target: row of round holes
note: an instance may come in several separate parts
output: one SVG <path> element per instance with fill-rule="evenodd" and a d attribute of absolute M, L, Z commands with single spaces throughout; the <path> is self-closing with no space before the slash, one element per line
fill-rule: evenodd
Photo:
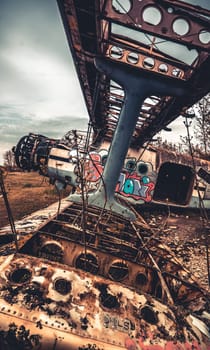
<path fill-rule="evenodd" d="M 159 25 L 162 19 L 162 15 L 160 10 L 157 7 L 153 6 L 146 6 L 142 13 L 143 20 L 147 23 L 151 25 Z M 180 17 L 175 19 L 172 25 L 173 32 L 179 36 L 183 36 L 189 33 L 190 29 L 190 25 L 186 19 Z M 121 4 L 120 5 L 119 0 L 113 0 L 113 7 L 115 11 L 121 14 L 125 14 L 129 12 L 131 8 L 131 4 L 130 0 L 121 0 Z M 203 29 L 198 33 L 198 37 L 200 42 L 205 45 L 209 44 L 210 40 L 210 32 L 207 31 Z M 168 13 L 173 13 L 173 9 L 174 8 L 170 7 L 168 9 Z"/>
<path fill-rule="evenodd" d="M 121 59 L 123 56 L 123 49 L 122 49 L 119 47 L 113 46 L 110 50 L 110 56 L 115 59 Z M 145 69 L 153 69 L 155 65 L 155 60 L 151 57 L 146 57 L 143 61 L 143 65 Z M 132 52 L 128 54 L 126 58 L 129 63 L 133 64 L 137 64 L 139 61 L 139 55 L 136 53 Z M 163 63 L 161 63 L 158 68 L 158 71 L 163 74 L 165 74 L 168 72 L 168 68 L 167 64 Z M 176 68 L 175 67 L 172 71 L 172 75 L 179 78 L 182 72 L 180 69 Z"/>
<path fill-rule="evenodd" d="M 89 267 L 89 263 L 93 263 L 95 265 L 93 266 L 98 266 L 98 262 L 96 257 L 90 253 L 87 254 L 87 258 L 88 258 L 87 262 L 88 263 L 83 266 L 83 261 L 85 261 L 84 254 L 82 253 L 78 256 L 77 257 L 75 267 L 86 271 L 90 271 L 91 270 L 87 269 Z M 67 295 L 71 290 L 71 282 L 60 277 L 61 278 L 57 278 L 54 282 L 54 289 L 59 293 L 63 295 Z M 114 279 L 110 271 L 116 268 L 119 263 L 120 262 L 116 261 L 111 264 L 108 272 L 110 277 L 114 280 L 118 280 L 116 279 L 118 278 Z M 137 279 L 141 278 L 139 276 L 143 274 L 139 272 L 136 276 Z M 26 269 L 20 269 L 24 271 L 24 274 L 26 274 Z M 127 275 L 119 279 L 121 280 L 127 277 Z M 97 273 L 97 268 L 94 272 L 93 270 L 92 273 Z M 144 283 L 142 282 L 143 285 L 145 285 L 147 281 L 144 281 Z M 140 282 L 135 281 L 138 285 Z M 28 279 L 30 276 L 30 274 L 28 274 Z M 16 269 L 13 273 L 14 275 L 15 273 Z"/>
<path fill-rule="evenodd" d="M 115 261 L 110 265 L 108 273 L 110 278 L 115 281 L 120 281 L 126 279 L 129 274 L 129 272 L 127 264 L 124 263 L 119 261 Z M 137 285 L 141 285 L 143 286 L 147 284 L 148 280 L 146 276 L 143 272 L 139 271 L 136 275 L 136 283 Z M 95 265 L 98 269 L 98 263 L 97 259 L 94 255 L 90 254 L 88 254 L 90 260 L 92 257 L 92 263 L 93 261 Z M 78 261 L 76 264 L 77 269 L 78 268 L 79 258 L 83 256 L 83 254 L 82 254 L 77 257 Z M 86 271 L 90 271 L 85 268 L 85 265 L 83 267 L 80 265 L 80 269 L 81 268 Z M 95 272 L 96 274 L 97 270 L 97 268 Z M 87 267 L 89 264 L 86 265 Z M 89 259 L 88 263 L 90 261 Z"/>
<path fill-rule="evenodd" d="M 124 264 L 118 261 L 114 261 L 116 262 L 113 262 L 109 269 L 109 275 L 113 280 L 117 281 L 125 279 L 128 275 L 128 269 L 127 264 Z M 26 268 L 21 268 L 14 270 L 11 276 L 11 280 L 16 283 L 23 283 L 29 281 L 31 277 L 31 271 Z M 71 282 L 62 277 L 58 278 L 55 279 L 54 284 L 54 288 L 58 293 L 62 295 L 66 295 L 70 293 L 71 291 Z M 136 276 L 136 284 L 140 284 L 143 286 L 148 282 L 146 276 L 142 272 L 138 272 Z M 91 254 L 88 254 L 90 262 L 94 262 L 96 266 L 97 260 L 95 256 Z M 83 255 L 84 254 L 80 254 L 77 258 L 76 266 L 78 267 L 80 266 L 77 266 L 79 262 Z M 27 277 L 27 280 L 22 281 L 22 277 L 23 275 Z M 81 266 L 79 267 L 85 270 L 87 269 Z M 126 272 L 122 274 L 121 270 Z M 19 280 L 17 280 L 17 277 L 19 277 Z M 124 268 L 126 270 L 123 270 L 123 266 Z M 12 277 L 16 277 L 16 279 L 14 278 Z M 97 272 L 96 270 L 95 273 Z"/>

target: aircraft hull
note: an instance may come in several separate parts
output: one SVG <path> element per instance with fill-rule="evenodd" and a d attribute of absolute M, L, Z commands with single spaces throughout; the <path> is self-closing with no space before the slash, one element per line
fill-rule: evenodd
<path fill-rule="evenodd" d="M 173 305 L 167 305 L 145 293 L 139 293 L 118 283 L 63 265 L 32 257 L 28 257 L 20 254 L 15 254 L 7 257 L 1 266 L 0 316 L 1 344 L 7 345 L 6 349 L 14 349 L 13 344 L 20 345 L 22 340 L 24 350 L 28 343 L 34 349 L 78 350 L 82 349 L 95 350 L 118 350 L 122 349 L 169 350 L 205 350 L 209 349 L 208 332 L 203 322 L 188 313 L 182 313 Z"/>

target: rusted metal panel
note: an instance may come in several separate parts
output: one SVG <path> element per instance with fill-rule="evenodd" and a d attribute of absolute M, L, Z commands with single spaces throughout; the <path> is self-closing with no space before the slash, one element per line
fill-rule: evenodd
<path fill-rule="evenodd" d="M 203 10 L 199 7 L 177 1 L 172 1 L 140 0 L 142 1 L 133 0 L 129 10 L 125 7 L 118 5 L 118 9 L 114 6 L 112 0 L 108 0 L 106 3 L 106 7 L 104 13 L 106 17 L 119 23 L 123 23 L 135 29 L 139 29 L 147 33 L 152 33 L 166 40 L 177 42 L 208 51 L 210 50 L 210 43 L 205 43 L 201 41 L 200 33 L 209 32 L 209 21 L 208 17 L 204 17 L 203 15 L 209 16 L 209 11 Z M 181 19 L 182 21 L 183 28 L 178 30 L 178 23 Z"/>
<path fill-rule="evenodd" d="M 1 269 L 0 310 L 2 316 L 0 324 L 1 331 L 7 331 L 12 321 L 18 327 L 24 326 L 26 330 L 30 329 L 30 335 L 40 343 L 42 349 L 49 349 L 49 346 L 56 345 L 56 349 L 79 349 L 88 344 L 95 344 L 102 349 L 131 349 L 131 344 L 135 344 L 136 348 L 154 349 L 155 345 L 159 349 L 173 349 L 177 345 L 181 349 L 195 349 L 206 350 L 207 346 L 205 342 L 208 333 L 204 326 L 203 333 L 195 326 L 195 322 L 191 316 L 184 317 L 181 323 L 177 322 L 181 316 L 178 309 L 165 305 L 145 294 L 133 291 L 120 284 L 111 282 L 98 276 L 94 277 L 87 273 L 67 266 L 19 254 L 13 257 L 8 257 Z"/>

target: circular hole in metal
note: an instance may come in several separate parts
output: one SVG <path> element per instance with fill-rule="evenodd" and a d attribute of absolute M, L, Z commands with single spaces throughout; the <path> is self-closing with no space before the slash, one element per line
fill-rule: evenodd
<path fill-rule="evenodd" d="M 147 164 L 143 163 L 140 162 L 137 167 L 138 173 L 141 174 L 146 174 L 148 172 L 148 168 Z"/>
<path fill-rule="evenodd" d="M 186 35 L 189 31 L 190 27 L 188 21 L 182 18 L 177 18 L 173 23 L 172 27 L 174 32 L 175 33 L 181 36 L 182 36 Z"/>
<path fill-rule="evenodd" d="M 67 295 L 71 290 L 71 283 L 70 281 L 63 278 L 57 278 L 54 283 L 54 289 L 59 293 L 62 295 Z"/>
<path fill-rule="evenodd" d="M 89 253 L 82 253 L 77 257 L 76 262 L 75 264 L 76 268 L 82 269 L 82 270 L 90 272 L 94 274 L 97 274 L 99 268 L 97 258 L 93 254 Z"/>
<path fill-rule="evenodd" d="M 170 7 L 167 9 L 168 13 L 173 13 L 174 11 L 175 10 L 171 7 Z"/>
<path fill-rule="evenodd" d="M 152 69 L 153 68 L 155 63 L 154 59 L 150 57 L 146 57 L 143 62 L 143 64 L 144 68 L 148 69 Z"/>
<path fill-rule="evenodd" d="M 180 77 L 182 72 L 181 71 L 180 69 L 176 68 L 175 67 L 172 71 L 172 75 L 176 77 Z"/>
<path fill-rule="evenodd" d="M 44 244 L 41 248 L 38 255 L 40 257 L 45 258 L 49 260 L 61 262 L 63 262 L 63 250 L 61 246 L 58 243 L 54 242 L 50 242 L 45 244 Z"/>
<path fill-rule="evenodd" d="M 131 1 L 129 0 L 112 0 L 112 6 L 114 10 L 118 13 L 123 14 L 125 14 L 129 12 L 131 8 Z"/>
<path fill-rule="evenodd" d="M 126 170 L 130 173 L 132 173 L 136 168 L 136 161 L 134 160 L 128 160 L 125 165 Z"/>
<path fill-rule="evenodd" d="M 19 269 L 15 269 L 12 273 L 11 271 L 10 278 L 9 276 L 11 282 L 15 283 L 20 284 L 28 282 L 31 278 L 32 273 L 31 272 L 29 269 L 25 268 L 17 268 Z"/>
<path fill-rule="evenodd" d="M 148 281 L 147 277 L 144 273 L 140 272 L 136 275 L 136 283 L 138 286 L 142 286 L 146 285 Z"/>
<path fill-rule="evenodd" d="M 152 309 L 153 308 L 149 306 L 145 306 L 140 309 L 140 316 L 147 322 L 151 324 L 157 324 L 158 322 L 158 318 L 156 312 Z"/>
<path fill-rule="evenodd" d="M 160 64 L 158 69 L 160 73 L 167 73 L 168 71 L 168 66 L 166 64 L 162 63 L 163 64 Z"/>
<path fill-rule="evenodd" d="M 110 56 L 115 59 L 119 59 L 122 58 L 123 54 L 123 49 L 119 47 L 113 46 L 110 51 Z"/>
<path fill-rule="evenodd" d="M 114 308 L 118 308 L 119 307 L 119 303 L 118 302 L 117 297 L 107 293 L 107 294 L 102 296 L 101 298 L 101 302 L 103 306 L 110 309 Z"/>
<path fill-rule="evenodd" d="M 153 6 L 148 6 L 143 10 L 143 14 L 142 14 L 144 22 L 147 22 L 145 23 L 153 25 L 157 25 L 161 22 L 162 16 L 162 15 L 160 11 L 157 7 Z"/>
<path fill-rule="evenodd" d="M 116 296 L 111 294 L 107 292 L 107 286 L 105 285 L 101 285 L 99 289 L 100 289 L 100 301 L 103 306 L 110 309 L 117 308 L 119 308 L 120 304 L 117 297 Z"/>
<path fill-rule="evenodd" d="M 209 44 L 210 40 L 210 32 L 206 31 L 207 30 L 202 30 L 199 34 L 199 39 L 202 44 Z"/>
<path fill-rule="evenodd" d="M 116 281 L 120 281 L 127 277 L 129 272 L 127 264 L 121 261 L 115 261 L 117 262 L 113 262 L 109 269 L 109 274 L 112 279 Z"/>
<path fill-rule="evenodd" d="M 132 64 L 137 64 L 139 59 L 139 57 L 137 53 L 132 52 L 128 54 L 127 57 L 127 61 Z"/>

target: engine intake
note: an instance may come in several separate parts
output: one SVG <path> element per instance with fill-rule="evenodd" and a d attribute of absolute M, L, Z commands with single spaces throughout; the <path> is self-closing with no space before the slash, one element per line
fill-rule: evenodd
<path fill-rule="evenodd" d="M 40 174 L 44 176 L 48 176 L 47 169 L 48 156 L 51 149 L 54 146 L 59 142 L 59 140 L 51 139 L 39 134 L 30 133 L 30 134 L 21 138 L 16 147 L 12 148 L 15 156 L 16 165 L 23 170 L 32 171 L 39 171 Z"/>

